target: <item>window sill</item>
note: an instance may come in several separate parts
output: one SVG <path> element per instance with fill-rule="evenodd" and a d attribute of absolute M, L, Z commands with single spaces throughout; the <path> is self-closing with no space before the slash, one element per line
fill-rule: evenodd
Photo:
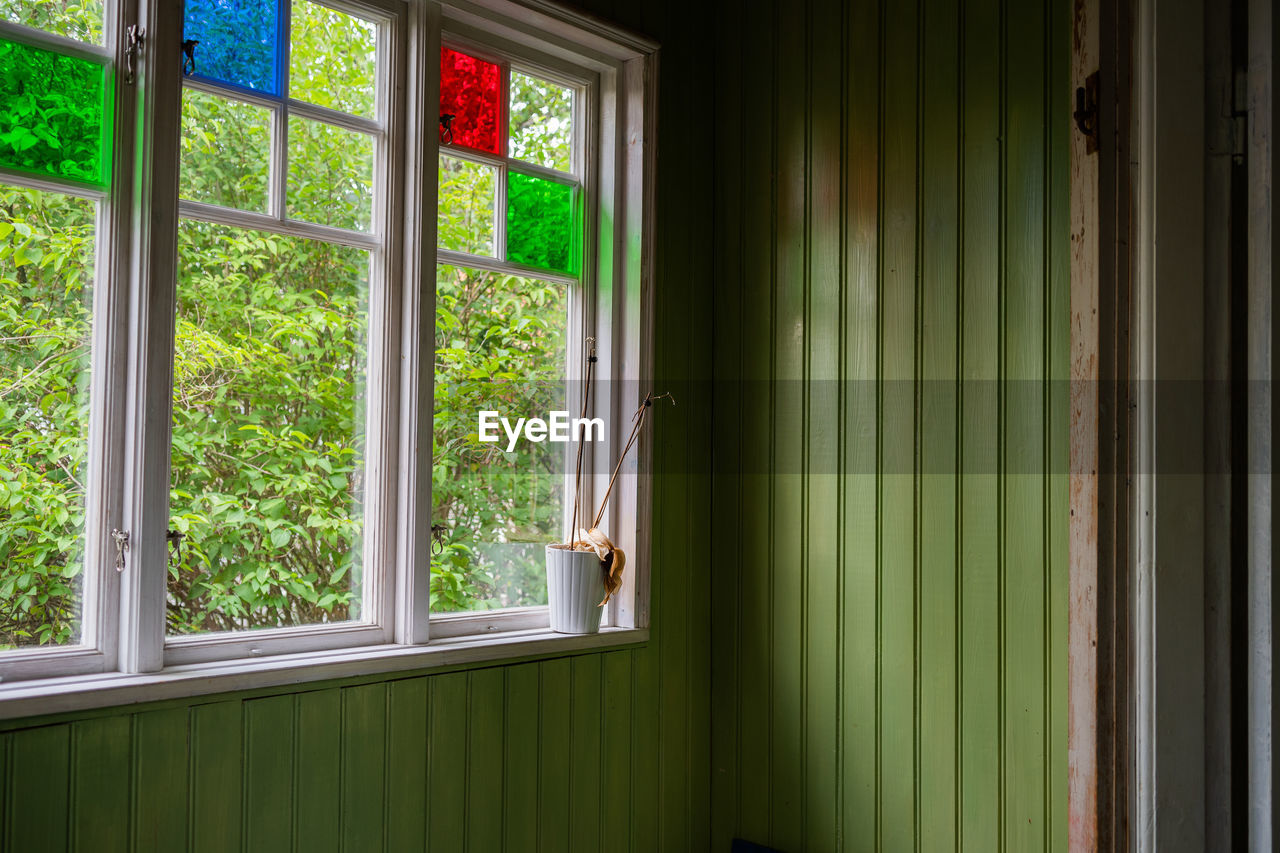
<path fill-rule="evenodd" d="M 377 674 L 403 672 L 536 656 L 545 656 L 639 644 L 648 641 L 649 629 L 602 628 L 597 635 L 561 635 L 546 629 L 527 629 L 477 636 L 447 637 L 419 646 L 384 645 L 329 651 L 167 667 L 160 672 L 140 674 L 113 673 L 26 681 L 0 685 L 0 721 L 181 698 Z"/>

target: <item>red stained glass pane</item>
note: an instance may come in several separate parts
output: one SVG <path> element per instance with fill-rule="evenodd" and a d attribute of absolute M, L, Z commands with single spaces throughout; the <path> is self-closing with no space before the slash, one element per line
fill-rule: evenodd
<path fill-rule="evenodd" d="M 441 56 L 440 113 L 442 118 L 441 141 L 496 154 L 499 154 L 500 102 L 499 94 L 501 74 L 499 66 L 447 48 L 442 48 Z M 452 137 L 444 130 L 443 118 L 450 115 L 454 117 L 449 121 Z"/>

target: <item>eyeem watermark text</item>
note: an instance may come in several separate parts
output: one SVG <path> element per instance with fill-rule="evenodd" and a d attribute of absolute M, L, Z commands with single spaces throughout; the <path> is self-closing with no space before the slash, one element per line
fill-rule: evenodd
<path fill-rule="evenodd" d="M 551 411 L 547 420 L 540 418 L 517 418 L 513 427 L 509 418 L 499 416 L 497 411 L 480 410 L 479 414 L 478 433 L 480 442 L 496 443 L 501 439 L 498 430 L 499 424 L 509 440 L 505 452 L 512 452 L 522 433 L 525 439 L 536 444 L 548 440 L 555 442 L 582 441 L 604 441 L 604 421 L 600 418 L 571 418 L 568 411 Z"/>

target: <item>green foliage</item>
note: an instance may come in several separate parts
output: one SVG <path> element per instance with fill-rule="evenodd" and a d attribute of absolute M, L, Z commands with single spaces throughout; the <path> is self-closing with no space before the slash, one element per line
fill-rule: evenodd
<path fill-rule="evenodd" d="M 496 171 L 493 167 L 442 154 L 438 170 L 438 204 L 437 245 L 441 248 L 485 256 L 494 254 L 493 236 Z"/>
<path fill-rule="evenodd" d="M 572 164 L 572 137 L 573 91 L 569 89 L 512 70 L 510 77 L 511 98 L 510 111 L 510 135 L 511 157 L 568 173 Z"/>
<path fill-rule="evenodd" d="M 373 139 L 369 135 L 300 117 L 289 116 L 289 162 L 286 195 L 290 217 L 314 223 L 355 230 L 370 230 L 373 190 Z"/>
<path fill-rule="evenodd" d="M 361 513 L 363 499 L 362 436 L 366 314 L 364 304 L 369 258 L 362 250 L 186 220 L 179 231 L 180 282 L 174 362 L 171 528 L 183 534 L 180 560 L 170 560 L 170 633 L 306 624 L 355 618 L 358 614 Z"/>
<path fill-rule="evenodd" d="M 268 208 L 268 183 L 271 136 L 271 114 L 266 108 L 225 99 L 193 89 L 185 89 L 182 94 L 181 175 L 179 193 L 182 198 L 266 214 Z"/>
<path fill-rule="evenodd" d="M 28 26 L 73 39 L 100 44 L 103 37 L 104 7 L 103 0 L 0 0 L 0 19 Z"/>
<path fill-rule="evenodd" d="M 290 96 L 321 106 L 368 118 L 375 117 L 376 66 L 375 55 L 377 39 L 375 26 L 371 23 L 306 0 L 293 0 L 291 24 L 294 49 L 290 52 Z"/>
<path fill-rule="evenodd" d="M 87 391 L 95 204 L 53 194 L 0 188 L 0 646 L 73 643 L 78 639 L 88 404 Z"/>
<path fill-rule="evenodd" d="M 545 416 L 550 409 L 564 409 L 565 323 L 567 316 L 567 288 L 562 284 L 443 266 L 437 275 L 435 393 L 433 442 L 432 519 L 446 530 L 432 563 L 432 608 L 441 612 L 546 603 L 543 547 L 560 537 L 564 445 L 542 444 L 540 452 L 518 451 L 507 455 L 502 447 L 478 441 L 479 410 L 496 410 L 510 417 Z"/>

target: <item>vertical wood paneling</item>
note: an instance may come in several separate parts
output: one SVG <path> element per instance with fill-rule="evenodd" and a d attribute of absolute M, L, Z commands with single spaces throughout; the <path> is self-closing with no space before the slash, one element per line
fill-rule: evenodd
<path fill-rule="evenodd" d="M 506 689 L 505 741 L 503 795 L 504 850 L 510 852 L 528 850 L 538 837 L 539 743 L 540 711 L 539 684 L 539 665 L 535 663 L 505 669 Z"/>
<path fill-rule="evenodd" d="M 958 164 L 958 8 L 952 0 L 925 0 L 922 13 L 920 117 L 920 222 L 921 234 L 919 329 L 920 468 L 919 499 L 919 736 L 919 841 L 922 849 L 939 850 L 954 847 L 958 835 L 957 650 L 957 492 L 958 432 L 956 380 L 958 376 Z"/>
<path fill-rule="evenodd" d="M 299 853 L 328 853 L 340 849 L 340 822 L 342 715 L 342 691 L 334 688 L 302 693 L 296 697 L 296 745 L 294 751 L 295 850 Z"/>
<path fill-rule="evenodd" d="M 243 704 L 245 749 L 244 774 L 245 806 L 245 851 L 287 851 L 292 845 L 293 814 L 294 716 L 294 696 L 285 695 L 253 700 Z"/>
<path fill-rule="evenodd" d="M 387 850 L 421 850 L 426 834 L 426 770 L 428 711 L 430 678 L 416 678 L 389 684 L 387 784 Z"/>
<path fill-rule="evenodd" d="M 963 108 L 961 266 L 961 460 L 960 518 L 961 543 L 959 623 L 961 662 L 959 675 L 960 721 L 960 843 L 965 850 L 997 850 L 999 842 L 1000 788 L 999 668 L 1000 664 L 998 576 L 1001 556 L 998 537 L 999 431 L 993 419 L 1001 400 L 998 385 L 1001 331 L 999 310 L 1000 230 L 1000 0 L 968 0 L 963 7 L 961 93 Z"/>
<path fill-rule="evenodd" d="M 131 721 L 126 717 L 109 717 L 78 722 L 72 725 L 71 803 L 72 817 L 71 850 L 111 853 L 127 850 L 130 842 L 129 807 L 129 764 L 131 749 Z"/>
<path fill-rule="evenodd" d="M 914 382 L 917 368 L 918 240 L 918 22 L 917 9 L 911 3 L 888 3 L 883 24 L 882 145 L 880 304 L 881 395 L 880 418 L 886 428 L 881 431 L 880 471 L 878 637 L 880 650 L 879 845 L 892 850 L 913 849 L 917 838 L 918 697 L 917 692 L 917 546 L 916 481 L 918 428 Z"/>
<path fill-rule="evenodd" d="M 10 737 L 8 754 L 5 850 L 61 852 L 67 849 L 69 820 L 70 742 L 71 725 L 55 725 L 15 732 Z"/>
<path fill-rule="evenodd" d="M 133 717 L 133 787 L 132 794 L 135 853 L 185 849 L 188 836 L 188 764 L 189 754 L 188 733 L 189 711 L 186 707 L 140 713 Z"/>
<path fill-rule="evenodd" d="M 1044 6 L 1017 3 L 1005 6 L 1005 177 L 1003 306 L 1004 354 L 1003 372 L 1009 391 L 1005 409 L 1004 548 L 1003 602 L 1005 850 L 1028 850 L 1044 845 L 1046 807 L 1044 729 L 1048 674 L 1045 670 L 1045 568 L 1047 558 L 1045 528 L 1045 301 L 1044 296 L 1047 174 L 1044 163 L 1046 110 L 1043 43 L 1039 39 L 1012 36 L 1044 32 Z"/>
<path fill-rule="evenodd" d="M 717 281 L 717 329 L 716 441 L 736 464 L 715 466 L 714 529 L 739 532 L 739 571 L 716 610 L 712 719 L 734 715 L 727 735 L 712 738 L 716 846 L 738 836 L 790 849 L 1060 850 L 1064 842 L 1065 537 L 1064 408 L 1047 383 L 1065 372 L 1065 156 L 1064 56 L 1066 3 L 1030 7 L 993 0 L 919 0 L 907 3 L 756 0 L 721 4 L 722 18 L 741 16 L 736 72 L 719 82 L 716 243 Z M 774 382 L 742 396 L 759 404 L 737 406 L 734 390 L 762 377 Z M 823 389 L 833 373 L 839 379 L 834 410 Z"/>
<path fill-rule="evenodd" d="M 629 840 L 631 836 L 630 807 L 632 784 L 632 768 L 629 739 L 633 724 L 632 713 L 632 659 L 629 650 L 607 653 L 602 659 L 602 747 L 601 814 L 602 850 L 624 845 L 621 841 L 609 842 L 612 838 Z"/>
<path fill-rule="evenodd" d="M 567 658 L 538 663 L 540 683 L 539 712 L 539 767 L 540 781 L 538 795 L 538 850 L 544 853 L 568 849 L 570 814 L 568 780 L 571 757 L 570 738 L 570 695 L 571 663 Z M 657 811 L 655 798 L 646 798 L 652 809 L 649 815 L 651 824 L 656 823 Z M 652 767 L 656 774 L 656 761 Z"/>
<path fill-rule="evenodd" d="M 467 785 L 467 850 L 476 853 L 499 850 L 503 842 L 503 787 L 505 686 L 502 669 L 480 669 L 469 674 L 467 753 L 466 765 Z"/>
<path fill-rule="evenodd" d="M 842 123 L 841 27 L 843 4 L 832 0 L 813 0 L 806 22 L 806 55 L 813 57 L 808 69 L 806 202 L 808 277 L 810 283 L 805 301 L 806 344 L 804 378 L 806 385 L 804 482 L 805 528 L 816 533 L 806 538 L 804 566 L 804 813 L 804 849 L 814 851 L 836 850 L 840 789 L 837 770 L 840 673 L 839 591 L 841 587 L 838 563 L 839 523 L 837 447 L 842 297 L 843 284 L 840 251 L 844 236 L 841 229 Z"/>
<path fill-rule="evenodd" d="M 344 850 L 376 850 L 383 846 L 387 746 L 386 742 L 387 684 L 371 684 L 344 688 L 342 692 L 341 795 L 341 836 Z"/>
<path fill-rule="evenodd" d="M 773 153 L 774 121 L 760 121 L 760 110 L 771 103 L 777 59 L 772 11 L 763 5 L 743 14 L 744 36 L 740 46 L 742 70 L 742 115 L 736 132 L 741 135 L 743 151 L 739 174 L 720 176 L 723 181 L 740 183 L 749 202 L 741 207 L 740 246 L 727 245 L 729 253 L 741 252 L 742 372 L 742 536 L 738 624 L 732 631 L 739 639 L 737 654 L 730 664 L 739 675 L 734 707 L 716 709 L 718 713 L 734 713 L 737 718 L 738 777 L 732 781 L 736 789 L 738 835 L 763 844 L 771 839 L 773 793 L 780 788 L 773 773 L 771 739 L 773 663 L 770 651 L 773 635 L 771 612 L 772 529 L 770 524 L 774 482 L 770 474 L 770 433 L 773 398 L 771 353 L 774 255 L 772 207 L 775 191 Z M 735 283 L 725 282 L 727 301 L 736 298 Z M 726 418 L 717 418 L 717 432 Z"/>
<path fill-rule="evenodd" d="M 243 750 L 243 726 L 242 703 L 238 700 L 226 700 L 192 708 L 190 722 L 191 753 L 189 781 L 190 805 L 188 849 L 202 853 L 227 853 L 242 850 Z"/>
<path fill-rule="evenodd" d="M 601 758 L 601 717 L 602 703 L 601 656 L 573 657 L 571 669 L 570 747 L 567 759 L 569 764 L 569 850 L 600 850 Z M 664 825 L 664 830 L 670 831 L 677 826 L 683 827 L 683 823 L 673 819 Z M 681 837 L 679 848 L 685 843 Z"/>
<path fill-rule="evenodd" d="M 804 650 L 805 560 L 807 545 L 804 531 L 805 362 L 809 224 L 806 210 L 809 168 L 807 107 L 810 94 L 807 70 L 806 29 L 809 0 L 781 5 L 775 8 L 775 43 L 778 65 L 773 92 L 775 116 L 774 167 L 776 182 L 775 232 L 776 254 L 773 286 L 771 467 L 773 495 L 770 517 L 772 532 L 771 620 L 772 624 L 771 762 L 773 782 L 771 844 L 787 851 L 804 849 L 805 669 Z"/>
<path fill-rule="evenodd" d="M 837 783 L 842 793 L 841 842 L 845 850 L 874 850 L 879 836 L 879 724 L 878 563 L 879 487 L 878 466 L 880 385 L 879 323 L 880 183 L 882 120 L 879 95 L 882 88 L 883 64 L 880 42 L 882 4 L 864 3 L 848 8 L 844 38 L 847 127 L 843 161 L 848 172 L 842 205 L 846 223 L 844 249 L 845 296 L 841 332 L 842 395 L 840 460 L 843 475 L 842 512 L 842 619 L 841 775 Z"/>
<path fill-rule="evenodd" d="M 433 678 L 430 702 L 428 753 L 428 851 L 462 851 L 466 842 L 467 792 L 466 764 L 468 739 L 468 673 L 458 672 Z"/>

